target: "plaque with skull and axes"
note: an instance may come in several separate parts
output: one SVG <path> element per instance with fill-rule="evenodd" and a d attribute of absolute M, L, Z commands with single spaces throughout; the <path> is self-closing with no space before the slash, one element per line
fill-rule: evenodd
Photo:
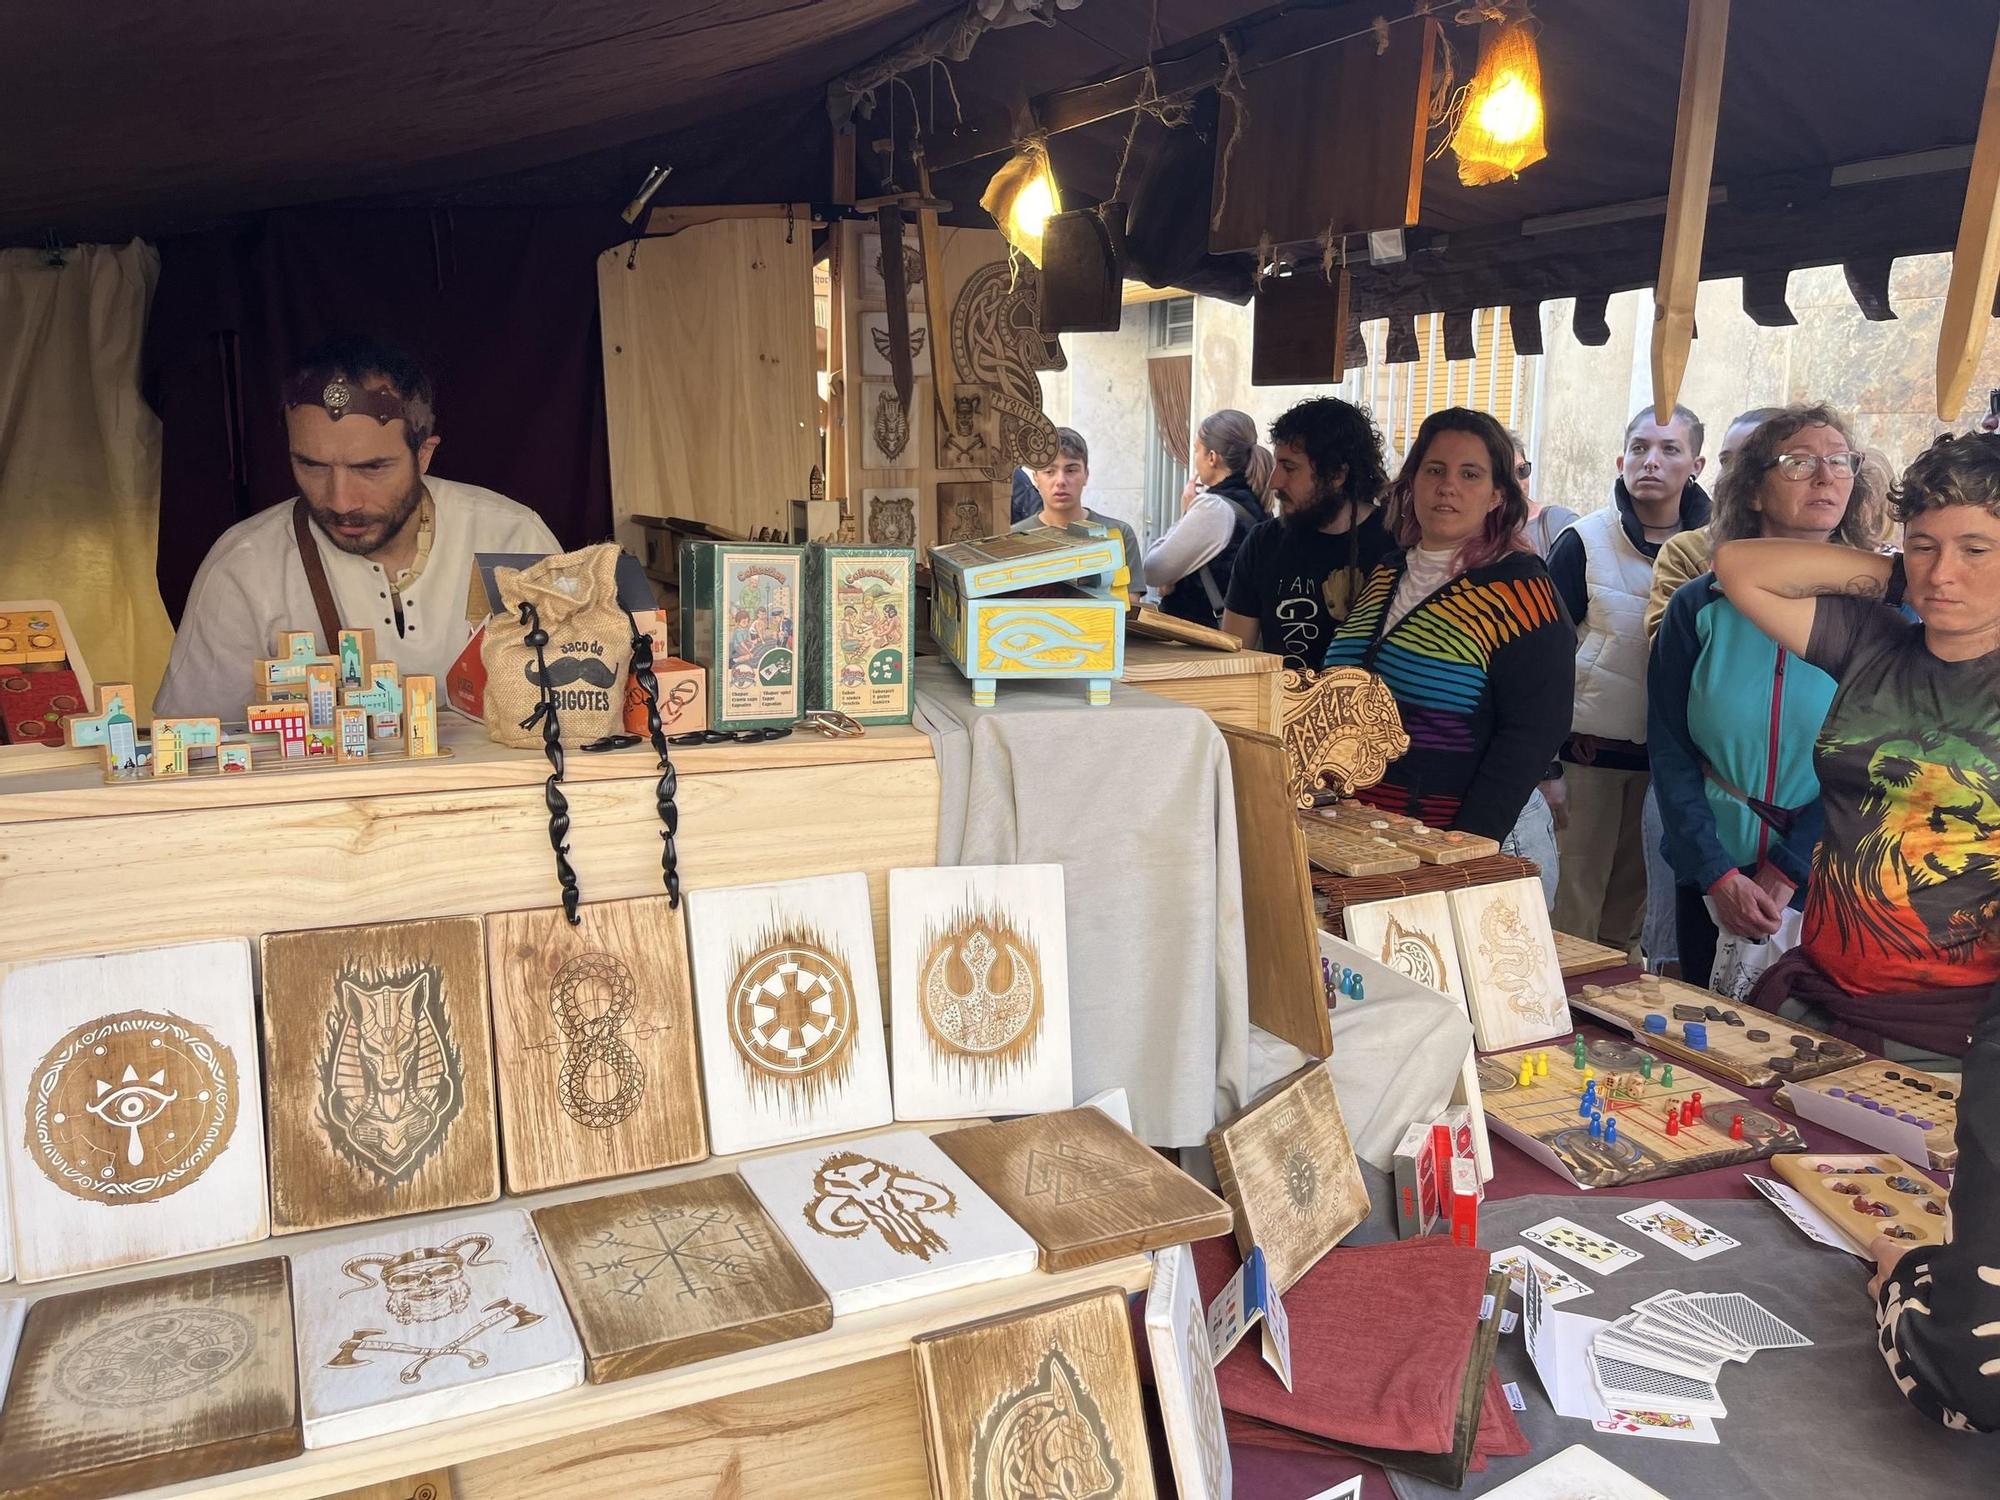
<path fill-rule="evenodd" d="M 294 1256 L 294 1294 L 298 1322 L 300 1391 L 307 1448 L 329 1446 L 552 1394 L 582 1382 L 582 1348 L 529 1215 L 517 1210 L 499 1210 L 442 1222 L 432 1222 L 325 1246 Z"/>

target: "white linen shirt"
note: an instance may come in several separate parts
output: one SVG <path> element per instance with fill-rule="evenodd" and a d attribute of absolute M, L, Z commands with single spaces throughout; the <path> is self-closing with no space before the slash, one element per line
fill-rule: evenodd
<path fill-rule="evenodd" d="M 253 693 L 254 662 L 274 655 L 278 631 L 320 629 L 320 622 L 295 539 L 291 498 L 228 529 L 211 549 L 195 577 L 154 706 L 158 715 L 218 717 L 226 722 L 242 722 Z M 472 633 L 464 611 L 474 553 L 554 553 L 561 547 L 544 522 L 528 508 L 486 488 L 427 476 L 424 482 L 433 502 L 435 525 L 429 556 L 418 578 L 401 593 L 405 629 L 398 635 L 387 573 L 367 558 L 343 552 L 312 527 L 343 628 L 373 628 L 377 658 L 396 662 L 404 675 L 430 674 L 442 679 Z"/>

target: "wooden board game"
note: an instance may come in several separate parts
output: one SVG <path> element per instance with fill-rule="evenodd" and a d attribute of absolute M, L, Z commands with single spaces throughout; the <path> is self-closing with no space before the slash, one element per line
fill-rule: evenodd
<path fill-rule="evenodd" d="M 1783 1079 L 1807 1078 L 1853 1066 L 1868 1057 L 1859 1047 L 1753 1007 L 1728 1003 L 1713 992 L 1660 976 L 1646 975 L 1632 981 L 1608 987 L 1586 985 L 1570 1000 L 1572 1005 L 1632 1033 L 1639 1046 L 1664 1056 L 1697 1062 L 1704 1071 L 1749 1087 L 1767 1087 Z M 1697 1047 L 1684 1038 L 1689 1023 L 1705 1029 L 1705 1045 Z M 1648 1031 L 1645 1018 L 1657 1014 L 1665 1024 L 1664 1031 Z"/>
<path fill-rule="evenodd" d="M 1575 1061 L 1574 1040 L 1486 1055 L 1477 1064 L 1488 1126 L 1504 1134 L 1538 1160 L 1585 1188 L 1616 1186 L 1746 1162 L 1805 1148 L 1798 1129 L 1759 1109 L 1727 1087 L 1675 1063 L 1653 1058 L 1635 1044 L 1621 1039 L 1593 1039 L 1583 1044 L 1604 1121 L 1617 1126 L 1613 1140 L 1591 1133 L 1591 1117 L 1578 1109 L 1587 1084 Z M 1520 1075 L 1524 1058 L 1532 1064 L 1545 1056 L 1547 1069 L 1523 1084 Z M 1696 1093 L 1701 1094 L 1700 1116 L 1683 1126 L 1677 1122 Z M 1666 1124 L 1668 1105 L 1674 1106 L 1677 1124 L 1670 1134 Z M 1730 1134 L 1736 1116 L 1743 1118 L 1741 1139 Z"/>
<path fill-rule="evenodd" d="M 1781 1107 L 1792 1108 L 1791 1092 L 1803 1088 L 1833 1097 L 1866 1102 L 1910 1120 L 1924 1130 L 1933 1168 L 1948 1169 L 1955 1166 L 1958 1080 L 1880 1059 L 1874 1059 L 1811 1079 L 1794 1079 L 1781 1086 L 1773 1098 Z"/>
<path fill-rule="evenodd" d="M 300 1395 L 306 1447 L 320 1448 L 486 1411 L 568 1389 L 582 1382 L 583 1352 L 529 1217 L 519 1209 L 501 1209 L 414 1226 L 377 1226 L 369 1233 L 292 1255 Z"/>
<path fill-rule="evenodd" d="M 1282 1294 L 1369 1214 L 1370 1200 L 1325 1064 L 1313 1062 L 1276 1084 L 1256 1101 L 1212 1130 L 1207 1137 L 1219 1182 L 1235 1213 L 1235 1236 L 1244 1255 L 1261 1245 L 1272 1282 Z"/>
<path fill-rule="evenodd" d="M 1909 1247 L 1944 1243 L 1950 1223 L 1945 1191 L 1896 1155 L 1884 1154 L 1810 1154 L 1778 1157 L 1772 1164 L 1779 1176 L 1800 1193 L 1858 1250 L 1866 1254 L 1873 1239 L 1880 1233 Z"/>
<path fill-rule="evenodd" d="M 1066 1107 L 1073 1102 L 1069 980 L 1062 866 L 1053 864 L 893 869 L 888 873 L 894 1105 L 898 1120 L 925 1120 L 1027 1114 Z"/>
<path fill-rule="evenodd" d="M 263 1027 L 273 1233 L 283 1233 L 493 1201 L 500 1189 L 484 938 L 479 917 L 455 918 L 273 934 L 262 938 Z"/>
<path fill-rule="evenodd" d="M 1557 930 L 1553 935 L 1559 965 L 1564 976 L 1571 977 L 1626 965 L 1629 960 L 1625 951 Z"/>
<path fill-rule="evenodd" d="M 215 1475 L 293 1457 L 302 1452 L 288 1261 L 277 1256 L 210 1269 L 50 1296 L 33 1305 L 23 1331 L 0 1424 L 0 1489 L 10 1496 L 87 1500 Z"/>
<path fill-rule="evenodd" d="M 240 938 L 20 965 L 0 976 L 0 1056 L 4 1056 L 4 1117 L 17 1271 L 25 1283 L 253 1242 L 268 1234 L 260 1074 L 249 946 Z"/>
<path fill-rule="evenodd" d="M 1433 828 L 1414 818 L 1377 809 L 1357 801 L 1345 801 L 1315 810 L 1314 816 L 1356 836 L 1372 835 L 1390 840 L 1427 865 L 1448 865 L 1496 855 L 1500 846 L 1495 840 L 1481 835 Z"/>
<path fill-rule="evenodd" d="M 1396 873 L 1418 869 L 1422 863 L 1417 856 L 1394 842 L 1375 833 L 1359 833 L 1351 829 L 1333 825 L 1311 814 L 1300 813 L 1299 820 L 1309 861 L 1317 869 L 1347 877 Z"/>
<path fill-rule="evenodd" d="M 1054 1273 L 1229 1232 L 1234 1221 L 1231 1208 L 1097 1109 L 1085 1107 L 965 1128 L 934 1137 L 935 1143 L 1040 1243 L 1040 1268 Z"/>
<path fill-rule="evenodd" d="M 583 1199 L 535 1210 L 535 1224 L 582 1338 L 590 1383 L 605 1383 L 816 1333 L 832 1325 L 832 1303 L 737 1174 L 724 1173 L 603 1198 Z"/>
<path fill-rule="evenodd" d="M 1059 1496 L 1150 1500 L 1156 1496 L 1126 1299 L 1112 1293 L 1095 1293 L 919 1337 L 913 1341 L 933 1494 L 939 1500 L 1019 1500 Z"/>
<path fill-rule="evenodd" d="M 559 908 L 491 914 L 486 923 L 504 1169 L 508 1191 L 517 1194 L 700 1160 L 707 1151 L 684 923 L 663 896 L 581 905 L 573 927 Z"/>

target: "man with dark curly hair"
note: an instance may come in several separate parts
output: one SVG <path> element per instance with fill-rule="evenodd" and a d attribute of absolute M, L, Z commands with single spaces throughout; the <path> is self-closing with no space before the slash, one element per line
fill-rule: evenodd
<path fill-rule="evenodd" d="M 1280 416 L 1270 429 L 1276 464 L 1271 488 L 1281 512 L 1250 531 L 1237 555 L 1221 626 L 1249 646 L 1283 654 L 1288 666 L 1318 670 L 1337 626 L 1345 620 L 1366 576 L 1395 545 L 1384 525 L 1379 503 L 1387 485 L 1381 439 L 1368 413 L 1348 402 L 1324 397 L 1303 401 Z"/>

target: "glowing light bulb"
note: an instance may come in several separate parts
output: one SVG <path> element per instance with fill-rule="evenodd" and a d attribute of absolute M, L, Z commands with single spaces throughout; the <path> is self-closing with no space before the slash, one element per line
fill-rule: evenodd
<path fill-rule="evenodd" d="M 1037 175 L 1028 180 L 1014 199 L 1009 214 L 1011 227 L 1018 236 L 1039 242 L 1044 232 L 1048 220 L 1056 208 L 1051 179 L 1046 175 Z"/>
<path fill-rule="evenodd" d="M 1534 132 L 1542 119 L 1541 101 L 1518 74 L 1509 73 L 1497 80 L 1492 90 L 1477 104 L 1478 123 L 1496 143 L 1509 144 L 1520 142 Z"/>

